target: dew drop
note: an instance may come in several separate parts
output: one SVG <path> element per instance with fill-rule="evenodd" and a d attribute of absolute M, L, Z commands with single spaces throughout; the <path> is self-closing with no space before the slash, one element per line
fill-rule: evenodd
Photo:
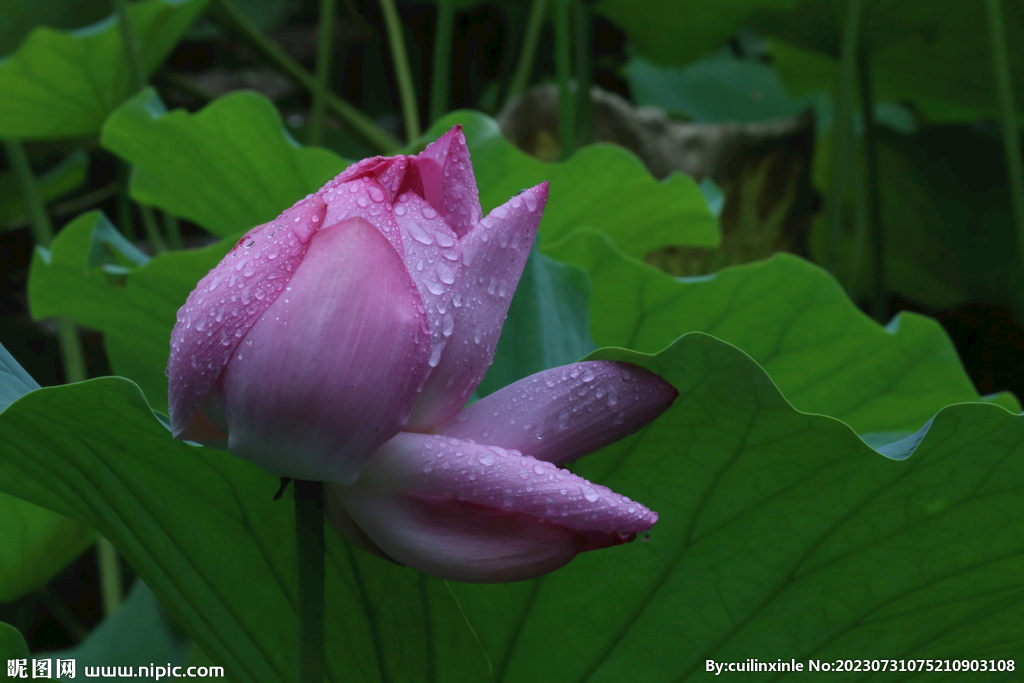
<path fill-rule="evenodd" d="M 587 501 L 591 502 L 595 502 L 598 500 L 599 496 L 598 492 L 593 488 L 585 485 L 581 487 L 584 496 Z"/>
<path fill-rule="evenodd" d="M 485 451 L 478 454 L 477 458 L 480 463 L 486 466 L 490 466 L 494 463 L 496 459 L 493 453 Z"/>

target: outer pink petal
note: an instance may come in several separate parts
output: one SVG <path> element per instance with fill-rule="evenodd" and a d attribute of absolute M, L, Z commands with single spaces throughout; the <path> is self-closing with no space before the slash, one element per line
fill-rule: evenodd
<path fill-rule="evenodd" d="M 568 463 L 633 433 L 651 422 L 669 407 L 678 395 L 674 387 L 657 375 L 632 364 L 607 361 L 588 361 L 540 372 L 507 386 L 466 408 L 436 430 L 439 434 L 493 444 L 523 452 L 538 459 L 558 464 Z"/>
<path fill-rule="evenodd" d="M 455 500 L 439 500 L 405 494 L 329 484 L 327 488 L 328 518 L 339 532 L 373 552 L 420 571 L 446 579 L 474 583 L 499 583 L 531 579 L 562 567 L 575 557 L 580 540 L 578 535 L 560 526 L 543 523 L 520 513 L 499 511 Z M 372 540 L 369 544 L 343 525 L 349 509 L 362 521 L 355 529 Z"/>
<path fill-rule="evenodd" d="M 375 228 L 358 217 L 322 229 L 313 239 L 305 259 L 285 291 L 254 325 L 224 372 L 220 398 L 229 430 L 229 450 L 277 474 L 296 478 L 353 482 L 375 449 L 398 432 L 406 420 L 428 368 L 429 345 L 425 316 L 418 294 L 399 257 Z"/>
<path fill-rule="evenodd" d="M 477 186 L 466 141 L 460 125 L 456 125 L 413 159 L 412 164 L 418 174 L 423 196 L 440 213 L 459 237 L 465 236 L 480 220 L 482 215 Z"/>
<path fill-rule="evenodd" d="M 400 563 L 448 578 L 469 581 L 507 581 L 528 578 L 547 572 L 569 561 L 575 553 L 619 544 L 652 527 L 658 515 L 640 504 L 546 462 L 505 449 L 437 435 L 400 433 L 378 450 L 354 486 L 332 487 L 332 494 L 341 501 L 352 518 L 383 552 Z"/>
<path fill-rule="evenodd" d="M 439 363 L 428 378 L 409 423 L 409 430 L 426 431 L 450 418 L 460 410 L 491 364 L 512 297 L 523 271 L 547 198 L 549 185 L 545 182 L 520 194 L 495 209 L 461 240 L 464 262 L 453 333 L 446 344 Z"/>
<path fill-rule="evenodd" d="M 203 428 L 208 419 L 196 414 L 243 337 L 283 290 L 303 260 L 312 236 L 323 223 L 326 208 L 323 202 L 314 197 L 302 200 L 273 221 L 255 228 L 245 235 L 231 252 L 201 280 L 177 314 L 177 321 L 171 336 L 171 352 L 168 365 L 170 420 L 175 437 L 192 438 L 213 434 Z M 193 434 L 185 433 L 194 420 Z"/>

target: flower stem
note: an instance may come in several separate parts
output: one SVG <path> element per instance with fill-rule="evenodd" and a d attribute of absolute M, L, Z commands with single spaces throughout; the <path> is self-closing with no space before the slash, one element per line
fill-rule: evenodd
<path fill-rule="evenodd" d="M 537 50 L 547 8 L 548 0 L 533 0 L 530 11 L 523 43 L 516 69 L 508 91 L 506 101 L 510 101 L 526 89 L 532 74 Z"/>
<path fill-rule="evenodd" d="M 555 32 L 555 52 L 559 99 L 558 132 L 562 159 L 568 158 L 575 149 L 575 102 L 570 90 L 570 84 L 572 67 L 571 54 L 571 37 L 569 0 L 555 0 L 554 12 Z"/>
<path fill-rule="evenodd" d="M 231 0 L 219 0 L 211 9 L 211 16 L 221 23 L 238 31 L 290 76 L 303 86 L 312 92 L 319 91 L 320 87 L 315 77 L 306 70 L 260 30 Z M 379 152 L 388 153 L 402 146 L 399 140 L 380 127 L 355 107 L 330 91 L 321 93 L 327 105 L 358 134 L 368 143 Z"/>
<path fill-rule="evenodd" d="M 383 12 L 388 35 L 390 49 L 397 79 L 407 140 L 411 141 L 418 138 L 420 134 L 420 124 L 415 91 L 400 19 L 394 0 L 381 0 L 381 5 Z"/>
<path fill-rule="evenodd" d="M 849 177 L 853 175 L 850 170 L 854 157 L 854 133 L 853 122 L 854 100 L 861 8 L 861 0 L 847 0 L 846 15 L 843 30 L 838 91 L 835 104 L 835 119 L 833 133 L 833 158 L 832 183 L 828 204 L 830 230 L 826 267 L 835 275 L 838 269 L 840 248 L 843 229 L 844 205 Z"/>
<path fill-rule="evenodd" d="M 165 252 L 167 248 L 162 236 L 159 231 L 156 218 L 151 207 L 141 204 L 137 204 L 138 209 L 142 220 L 144 229 L 149 240 L 154 253 L 159 254 Z"/>
<path fill-rule="evenodd" d="M 873 282 L 871 296 L 871 313 L 877 322 L 885 323 L 887 313 L 887 289 L 885 268 L 884 227 L 882 222 L 877 133 L 874 115 L 874 104 L 869 59 L 866 48 L 862 44 L 858 52 L 858 69 L 864 131 L 865 177 L 866 185 L 867 217 L 872 246 Z"/>
<path fill-rule="evenodd" d="M 335 0 L 320 0 L 318 22 L 316 69 L 315 75 L 318 87 L 313 92 L 313 97 L 307 142 L 311 145 L 319 146 L 323 144 L 324 121 L 325 115 L 325 94 L 330 92 L 330 81 L 332 62 L 332 52 L 334 32 Z"/>
<path fill-rule="evenodd" d="M 179 250 L 183 248 L 180 223 L 179 219 L 170 213 L 164 212 L 163 217 L 164 228 L 168 239 L 168 247 L 172 250 Z"/>
<path fill-rule="evenodd" d="M 1011 200 L 1017 234 L 1018 246 L 1022 259 L 1024 259 L 1024 164 L 1021 153 L 1018 124 L 1016 114 L 1002 9 L 1000 0 L 986 0 L 986 4 L 994 69 L 1000 109 L 1004 147 L 1011 195 Z"/>
<path fill-rule="evenodd" d="M 578 147 L 591 143 L 591 99 L 590 90 L 592 79 L 592 57 L 591 53 L 592 35 L 592 20 L 589 8 L 585 3 L 580 2 L 574 6 L 575 18 L 575 63 L 577 79 L 576 126 L 576 137 L 575 142 Z"/>
<path fill-rule="evenodd" d="M 140 50 L 137 37 L 134 31 L 128 5 L 127 0 L 112 0 L 113 8 L 118 17 L 119 28 L 129 69 L 132 93 L 136 93 L 144 87 L 146 79 L 145 73 L 140 54 Z"/>
<path fill-rule="evenodd" d="M 435 33 L 431 85 L 430 108 L 430 118 L 431 122 L 437 121 L 448 109 L 448 99 L 451 77 L 450 68 L 455 16 L 454 7 L 454 0 L 437 0 L 437 20 Z"/>
<path fill-rule="evenodd" d="M 325 582 L 324 509 L 323 482 L 296 480 L 293 487 L 295 512 L 297 551 L 297 642 L 296 659 L 298 683 L 323 683 L 325 672 L 324 645 L 324 590 Z"/>
<path fill-rule="evenodd" d="M 101 596 L 105 615 L 111 615 L 119 609 L 122 603 L 123 589 L 123 581 L 119 557 L 116 549 L 110 541 L 105 538 L 101 537 L 97 540 L 97 558 L 101 582 Z"/>

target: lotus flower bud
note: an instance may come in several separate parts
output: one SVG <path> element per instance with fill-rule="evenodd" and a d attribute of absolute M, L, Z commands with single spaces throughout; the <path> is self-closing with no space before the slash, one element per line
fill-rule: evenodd
<path fill-rule="evenodd" d="M 527 189 L 483 218 L 465 139 L 457 126 L 416 156 L 376 157 L 359 162 L 271 222 L 252 229 L 198 285 L 179 312 L 172 338 L 168 370 L 171 426 L 175 437 L 225 448 L 281 476 L 350 483 L 356 479 L 375 450 L 403 429 L 424 430 L 458 413 L 490 365 L 511 298 L 523 270 L 547 197 L 547 183 Z"/>

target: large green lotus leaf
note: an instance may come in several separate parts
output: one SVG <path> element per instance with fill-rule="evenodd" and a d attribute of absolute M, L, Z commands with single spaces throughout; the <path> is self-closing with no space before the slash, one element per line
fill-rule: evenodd
<path fill-rule="evenodd" d="M 218 262 L 234 243 L 229 239 L 202 249 L 169 252 L 150 260 L 127 243 L 100 212 L 94 211 L 82 215 L 63 228 L 48 250 L 38 250 L 33 258 L 28 285 L 30 312 L 36 320 L 66 315 L 80 324 L 103 332 L 108 357 L 115 373 L 131 378 L 143 388 L 149 401 L 157 410 L 167 411 L 167 379 L 164 373 L 176 313 L 198 281 Z"/>
<path fill-rule="evenodd" d="M 95 532 L 81 523 L 16 497 L 0 492 L 0 524 L 5 531 L 0 536 L 0 603 L 12 601 L 31 591 L 42 587 L 90 544 L 95 538 Z M 6 350 L 0 345 L 0 411 L 25 394 L 40 387 Z"/>
<path fill-rule="evenodd" d="M 913 101 L 934 121 L 966 120 L 998 115 L 985 4 L 952 0 L 864 0 L 861 40 L 870 53 L 876 100 Z M 786 83 L 798 94 L 834 89 L 847 1 L 843 0 L 748 0 L 725 4 L 711 0 L 680 1 L 654 0 L 638 3 L 627 0 L 600 0 L 595 8 L 623 28 L 642 56 L 664 65 L 684 65 L 720 47 L 742 26 L 749 26 L 774 39 L 773 56 Z M 1002 3 L 1017 103 L 1024 100 L 1024 1 L 1012 0 Z"/>
<path fill-rule="evenodd" d="M 712 334 L 743 349 L 765 368 L 790 402 L 800 410 L 838 417 L 861 433 L 914 431 L 945 405 L 979 399 L 949 339 L 937 322 L 924 316 L 901 312 L 886 329 L 876 324 L 852 304 L 836 281 L 820 268 L 789 254 L 780 254 L 767 261 L 725 269 L 708 278 L 678 279 L 623 255 L 599 234 L 582 232 L 552 248 L 553 254 L 584 268 L 592 279 L 591 328 L 598 345 L 619 346 L 650 353 L 666 347 L 677 335 L 696 330 Z M 1020 410 L 1014 398 L 1006 394 L 999 400 L 1012 409 Z"/>
<path fill-rule="evenodd" d="M 477 111 L 460 111 L 449 114 L 437 122 L 425 136 L 430 139 L 437 138 L 453 125 L 461 123 L 469 145 L 483 209 L 488 211 L 523 189 L 547 180 L 551 181 L 549 201 L 540 227 L 541 249 L 583 226 L 603 231 L 622 249 L 632 255 L 641 256 L 655 249 L 669 245 L 712 247 L 718 244 L 718 226 L 697 184 L 688 176 L 673 174 L 663 181 L 654 179 L 635 155 L 616 145 L 596 144 L 582 148 L 566 161 L 552 164 L 537 160 L 519 150 L 503 137 L 495 121 Z"/>
<path fill-rule="evenodd" d="M 661 514 L 647 545 L 583 554 L 567 567 L 527 586 L 493 588 L 457 587 L 456 592 L 496 665 L 498 681 L 706 681 L 705 661 L 876 658 L 1011 658 L 1024 640 L 1019 623 L 1024 614 L 1024 511 L 1024 419 L 987 403 L 946 407 L 915 436 L 875 452 L 838 420 L 794 411 L 752 359 L 726 343 L 698 333 L 686 336 L 655 357 L 607 348 L 592 357 L 636 362 L 671 380 L 681 393 L 671 410 L 644 431 L 581 461 L 579 474 L 635 496 Z M 870 680 L 928 680 L 930 675 L 873 675 Z M 778 680 L 781 675 L 767 673 L 738 680 Z M 864 680 L 861 673 L 836 680 Z"/>
<path fill-rule="evenodd" d="M 129 68 L 116 19 L 112 16 L 106 20 L 79 30 L 63 31 L 41 26 L 30 34 L 15 53 L 0 62 L 0 136 L 30 139 L 88 136 L 96 133 L 109 113 L 131 94 Z M 207 0 L 147 0 L 128 6 L 140 48 L 140 55 L 147 74 L 154 72 L 173 48 L 181 35 L 201 12 Z"/>
<path fill-rule="evenodd" d="M 0 413 L 0 490 L 76 517 L 99 529 L 108 537 L 216 665 L 223 666 L 233 680 L 274 682 L 291 679 L 294 668 L 294 524 L 291 500 L 272 501 L 279 479 L 225 452 L 177 442 L 154 416 L 137 386 L 124 378 L 98 378 L 87 382 L 35 390 Z M 438 679 L 467 682 L 484 660 L 462 617 L 445 584 L 351 548 L 330 531 L 327 538 L 326 632 L 330 681 L 424 681 L 435 668 L 435 648 L 451 655 Z M 433 620 L 455 628 L 430 630 Z"/>
<path fill-rule="evenodd" d="M 836 419 L 799 413 L 786 402 L 760 367 L 735 347 L 705 335 L 691 333 L 654 357 L 611 348 L 593 356 L 637 363 L 663 375 L 681 391 L 674 407 L 645 430 L 582 461 L 578 472 L 650 505 L 662 515 L 650 541 L 584 554 L 564 569 L 538 581 L 502 586 L 444 585 L 350 548 L 329 533 L 326 607 L 331 681 L 701 680 L 705 659 L 845 658 L 856 657 L 1000 658 L 1020 646 L 1024 536 L 1024 420 L 994 405 L 966 404 L 946 408 L 916 436 L 874 451 Z M 290 504 L 271 501 L 277 479 L 225 453 L 174 442 L 153 418 L 136 386 L 118 377 L 34 391 L 0 414 L 0 488 L 38 503 L 75 512 L 110 538 L 210 656 L 240 681 L 273 681 L 290 678 L 294 620 L 290 601 L 294 578 Z"/>
<path fill-rule="evenodd" d="M 877 99 L 912 100 L 934 121 L 966 120 L 999 115 L 985 4 L 942 0 L 912 0 L 908 1 L 876 0 L 864 3 L 862 39 L 869 52 Z M 791 12 L 765 11 L 751 17 L 751 25 L 783 42 L 773 46 L 773 54 L 784 80 L 798 91 L 835 88 L 846 3 L 842 0 L 805 0 Z M 1001 3 L 1018 108 L 1024 91 L 1024 2 L 1012 0 Z"/>
<path fill-rule="evenodd" d="M 326 149 L 302 147 L 287 134 L 275 106 L 264 96 L 246 90 L 222 96 L 194 115 L 184 110 L 166 111 L 154 89 L 145 89 L 113 113 L 103 128 L 101 141 L 104 146 L 132 164 L 130 191 L 133 198 L 195 222 L 219 237 L 235 234 L 269 221 L 344 169 L 347 162 Z"/>
<path fill-rule="evenodd" d="M 691 0 L 685 3 L 674 0 L 646 0 L 639 2 L 628 0 L 599 0 L 594 9 L 623 29 L 639 52 L 652 61 L 665 65 L 678 65 L 695 60 L 721 47 L 755 11 L 772 8 L 782 11 L 791 10 L 799 4 L 798 0 L 735 0 L 726 4 L 712 0 Z"/>
<path fill-rule="evenodd" d="M 39 190 L 45 202 L 50 202 L 81 187 L 87 180 L 89 161 L 88 155 L 82 149 L 74 152 L 48 171 L 38 177 Z M 0 229 L 4 228 L 6 224 L 25 217 L 26 211 L 20 185 L 13 172 L 0 173 Z"/>
<path fill-rule="evenodd" d="M 660 107 L 670 114 L 684 116 L 697 122 L 754 122 L 794 116 L 815 103 L 813 97 L 792 98 L 785 90 L 774 67 L 757 61 L 740 59 L 724 49 L 708 57 L 683 67 L 659 65 L 639 55 L 632 56 L 625 66 L 631 92 L 638 105 Z"/>

